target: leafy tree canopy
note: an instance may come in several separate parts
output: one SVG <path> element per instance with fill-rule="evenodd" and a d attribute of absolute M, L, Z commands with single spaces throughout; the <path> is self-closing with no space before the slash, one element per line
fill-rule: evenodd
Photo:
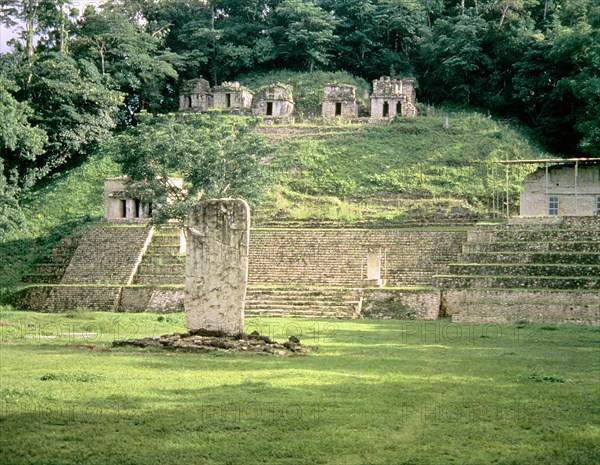
<path fill-rule="evenodd" d="M 214 112 L 206 114 L 166 115 L 153 116 L 146 113 L 140 115 L 138 125 L 124 132 L 106 145 L 106 150 L 119 162 L 130 181 L 129 188 L 135 196 L 154 199 L 156 207 L 153 213 L 156 222 L 163 222 L 169 219 L 184 221 L 189 207 L 201 199 L 220 197 L 242 197 L 252 205 L 257 203 L 265 192 L 268 179 L 266 167 L 263 163 L 271 151 L 262 138 L 255 131 L 256 121 L 251 119 L 224 115 Z M 183 188 L 178 187 L 169 180 L 173 177 L 183 178 Z"/>

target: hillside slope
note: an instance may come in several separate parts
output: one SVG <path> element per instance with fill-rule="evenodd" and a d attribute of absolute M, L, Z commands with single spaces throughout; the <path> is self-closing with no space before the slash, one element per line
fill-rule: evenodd
<path fill-rule="evenodd" d="M 278 221 L 290 222 L 309 219 L 337 221 L 349 226 L 373 219 L 400 222 L 412 217 L 423 217 L 432 212 L 443 213 L 455 206 L 481 213 L 487 210 L 495 191 L 503 190 L 504 176 L 493 176 L 489 161 L 507 158 L 513 159 L 543 157 L 544 153 L 540 152 L 514 129 L 479 115 L 469 114 L 450 118 L 450 130 L 442 129 L 442 117 L 421 117 L 398 120 L 389 125 L 366 124 L 306 124 L 262 127 L 262 131 L 277 147 L 277 154 L 269 162 L 273 172 L 273 188 L 268 198 L 254 213 L 254 224 L 268 225 Z M 0 246 L 0 292 L 18 284 L 23 274 L 61 238 L 78 225 L 101 218 L 103 213 L 103 179 L 120 173 L 119 167 L 110 160 L 96 157 L 79 167 L 49 179 L 31 194 L 24 204 L 27 221 L 24 229 L 8 237 Z M 511 172 L 510 183 L 512 192 L 516 193 L 525 172 L 515 169 Z"/>
<path fill-rule="evenodd" d="M 494 215 L 504 201 L 506 181 L 504 168 L 493 162 L 507 159 L 544 158 L 548 157 L 514 128 L 481 115 L 472 113 L 450 116 L 450 129 L 443 129 L 444 118 L 440 116 L 395 119 L 392 124 L 343 124 L 331 126 L 305 124 L 286 127 L 271 127 L 262 129 L 278 146 L 278 155 L 271 161 L 277 182 L 269 199 L 257 210 L 257 220 L 267 222 L 283 217 L 291 220 L 314 219 L 353 222 L 374 219 L 405 220 L 408 215 L 422 216 L 435 211 L 442 214 L 455 206 L 480 215 Z M 513 205 L 518 198 L 519 184 L 532 167 L 512 167 L 509 171 L 510 201 Z"/>

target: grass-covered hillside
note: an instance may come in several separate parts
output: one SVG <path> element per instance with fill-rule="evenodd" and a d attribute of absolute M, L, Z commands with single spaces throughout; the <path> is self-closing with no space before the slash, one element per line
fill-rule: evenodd
<path fill-rule="evenodd" d="M 423 116 L 415 118 L 398 118 L 390 125 L 368 124 L 350 124 L 334 126 L 303 124 L 292 127 L 271 127 L 262 129 L 278 146 L 278 155 L 271 163 L 278 182 L 268 201 L 258 209 L 258 220 L 263 221 L 275 218 L 334 220 L 348 223 L 374 220 L 403 221 L 411 217 L 437 215 L 442 216 L 455 207 L 485 216 L 493 215 L 504 201 L 506 181 L 504 168 L 494 161 L 547 157 L 514 128 L 475 113 L 450 116 L 450 129 L 443 129 L 444 116 Z M 530 168 L 513 167 L 509 169 L 510 202 L 515 209 L 520 183 Z"/>

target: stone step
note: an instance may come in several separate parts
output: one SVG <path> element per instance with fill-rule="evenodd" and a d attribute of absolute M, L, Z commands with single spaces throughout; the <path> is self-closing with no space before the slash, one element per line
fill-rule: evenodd
<path fill-rule="evenodd" d="M 469 264 L 451 264 L 448 268 L 448 274 L 455 275 L 486 276 L 526 276 L 530 277 L 541 276 L 546 277 L 557 276 L 561 277 L 574 276 L 584 276 L 597 277 L 596 279 L 600 280 L 600 265 L 559 264 L 490 264 L 473 263 Z"/>
<path fill-rule="evenodd" d="M 553 264 L 570 264 L 575 263 L 583 265 L 585 264 L 596 265 L 600 265 L 600 253 L 590 252 L 470 252 L 461 255 L 460 261 L 466 263 L 526 263 Z"/>
<path fill-rule="evenodd" d="M 144 257 L 142 263 L 143 265 L 147 264 L 152 265 L 180 265 L 183 271 L 184 270 L 186 257 L 185 254 L 176 254 L 172 255 L 168 254 L 153 254 L 147 253 Z"/>
<path fill-rule="evenodd" d="M 162 285 L 170 285 L 168 284 L 176 285 L 185 284 L 185 275 L 143 275 L 137 274 L 135 278 L 135 284 L 143 284 L 147 285 L 151 284 Z"/>
<path fill-rule="evenodd" d="M 512 275 L 502 276 L 471 276 L 442 275 L 434 277 L 433 282 L 434 286 L 441 289 L 462 289 L 466 288 L 491 289 L 498 288 L 521 289 L 600 289 L 600 277 L 596 276 L 592 277 L 584 276 L 557 277 L 557 276 L 546 277 L 540 276 L 533 277 L 529 276 L 516 276 Z"/>
<path fill-rule="evenodd" d="M 147 254 L 154 255 L 164 256 L 165 255 L 178 255 L 180 251 L 179 245 L 158 245 L 151 243 L 147 250 Z"/>
<path fill-rule="evenodd" d="M 185 272 L 185 267 L 181 265 L 177 264 L 170 265 L 166 264 L 149 264 L 143 261 L 138 270 L 138 276 L 148 275 L 161 276 L 184 276 Z"/>
<path fill-rule="evenodd" d="M 152 244 L 155 245 L 165 245 L 178 246 L 180 245 L 181 237 L 179 234 L 171 235 L 157 234 L 153 237 Z"/>
<path fill-rule="evenodd" d="M 496 228 L 492 230 L 481 230 L 469 231 L 466 239 L 470 242 L 494 242 L 498 241 L 509 242 L 526 242 L 555 241 L 561 242 L 582 241 L 600 241 L 600 231 L 595 229 L 573 229 L 551 228 L 539 230 L 524 228 L 509 227 L 507 228 Z"/>
<path fill-rule="evenodd" d="M 356 289 L 310 287 L 288 288 L 270 288 L 248 287 L 246 299 L 246 316 L 278 316 L 316 318 L 343 318 L 348 319 L 355 318 L 359 310 L 360 304 L 360 291 Z"/>
<path fill-rule="evenodd" d="M 29 284 L 55 284 L 60 283 L 62 278 L 62 274 L 47 273 L 30 273 L 22 276 L 22 282 Z"/>
<path fill-rule="evenodd" d="M 463 245 L 463 253 L 478 252 L 569 252 L 600 252 L 600 242 L 591 241 L 554 242 L 550 241 L 525 243 L 521 242 L 502 242 L 501 241 L 488 243 L 482 242 L 468 242 Z"/>

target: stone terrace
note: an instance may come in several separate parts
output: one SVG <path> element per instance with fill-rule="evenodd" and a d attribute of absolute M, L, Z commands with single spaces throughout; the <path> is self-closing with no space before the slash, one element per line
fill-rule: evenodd
<path fill-rule="evenodd" d="M 442 304 L 448 314 L 452 315 L 453 321 L 474 322 L 507 322 L 522 319 L 538 322 L 563 323 L 567 322 L 599 324 L 600 318 L 600 218 L 572 218 L 544 223 L 542 219 L 527 221 L 518 219 L 512 224 L 497 226 L 481 226 L 470 232 L 459 261 L 449 266 L 449 273 L 435 277 L 436 285 L 443 290 Z"/>

